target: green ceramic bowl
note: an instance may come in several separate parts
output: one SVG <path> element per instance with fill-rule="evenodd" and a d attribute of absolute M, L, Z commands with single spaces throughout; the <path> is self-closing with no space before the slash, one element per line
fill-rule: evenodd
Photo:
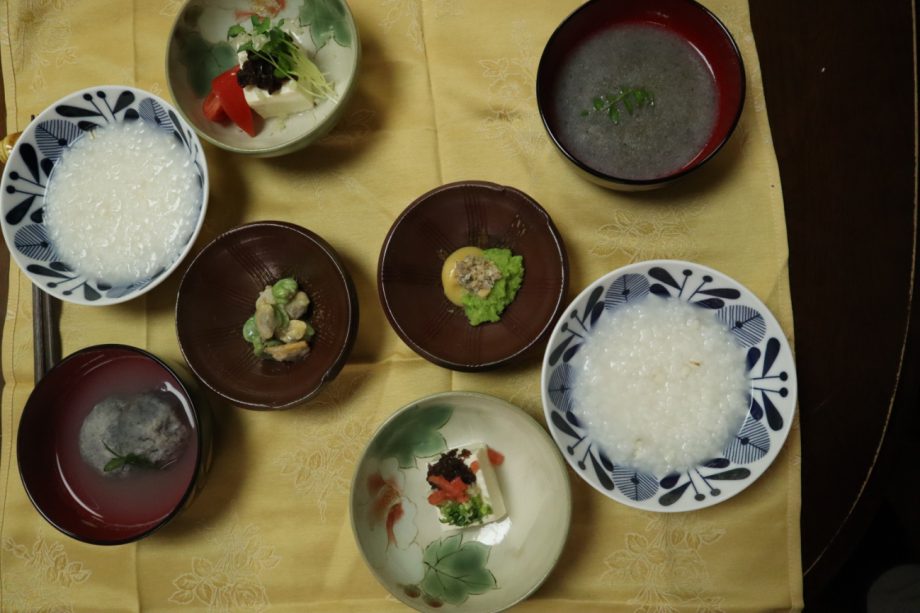
<path fill-rule="evenodd" d="M 221 148 L 238 153 L 262 157 L 282 155 L 301 149 L 321 138 L 337 123 L 355 87 L 360 54 L 360 41 L 350 9 L 344 0 L 297 0 L 275 4 L 253 0 L 189 0 L 181 10 L 173 26 L 167 46 L 166 69 L 169 88 L 177 108 L 203 139 Z M 252 13 L 270 17 L 274 23 L 281 18 L 298 28 L 299 40 L 336 90 L 336 100 L 320 100 L 314 108 L 283 119 L 257 119 L 257 134 L 253 138 L 233 124 L 225 125 L 207 120 L 202 112 L 202 102 L 209 92 L 212 79 L 234 65 L 237 60 L 234 50 L 226 40 L 227 29 L 234 24 L 247 22 Z"/>
<path fill-rule="evenodd" d="M 400 409 L 377 430 L 359 462 L 351 490 L 351 523 L 359 549 L 379 581 L 400 601 L 421 611 L 496 611 L 506 609 L 526 598 L 547 578 L 561 555 L 568 533 L 571 515 L 571 493 L 564 462 L 547 433 L 534 419 L 517 407 L 492 396 L 466 392 L 447 392 L 422 398 Z M 483 526 L 444 530 L 438 520 L 438 510 L 428 503 L 427 467 L 448 449 L 481 443 L 502 454 L 505 460 L 495 468 L 508 516 Z"/>

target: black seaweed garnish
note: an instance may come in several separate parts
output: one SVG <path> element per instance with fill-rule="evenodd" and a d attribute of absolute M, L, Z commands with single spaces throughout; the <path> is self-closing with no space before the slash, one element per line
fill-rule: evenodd
<path fill-rule="evenodd" d="M 458 456 L 458 449 L 452 449 L 441 455 L 437 462 L 428 466 L 427 476 L 430 477 L 438 475 L 443 477 L 449 482 L 458 476 L 467 486 L 476 482 L 476 476 L 462 459 L 470 455 L 470 451 L 463 449 Z M 438 489 L 433 484 L 431 489 Z"/>

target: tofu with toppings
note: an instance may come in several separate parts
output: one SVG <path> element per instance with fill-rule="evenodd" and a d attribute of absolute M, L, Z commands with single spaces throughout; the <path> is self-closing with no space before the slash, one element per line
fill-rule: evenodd
<path fill-rule="evenodd" d="M 310 109 L 315 106 L 314 97 L 305 93 L 297 87 L 296 81 L 288 78 L 278 90 L 271 94 L 267 91 L 254 85 L 248 85 L 242 88 L 245 99 L 250 108 L 264 118 L 279 117 L 284 117 Z M 238 64 L 242 68 L 248 57 L 246 52 L 238 52 Z"/>
<path fill-rule="evenodd" d="M 449 530 L 459 528 L 479 526 L 503 519 L 507 514 L 495 468 L 504 458 L 498 453 L 481 443 L 452 449 L 442 454 L 435 463 L 428 465 L 427 480 L 431 488 L 427 501 L 436 508 L 442 529 Z"/>
<path fill-rule="evenodd" d="M 243 88 L 245 99 L 250 108 L 264 118 L 277 117 L 284 117 L 311 109 L 315 105 L 314 98 L 300 90 L 293 79 L 288 79 L 280 89 L 271 94 L 257 86 L 249 85 Z"/>

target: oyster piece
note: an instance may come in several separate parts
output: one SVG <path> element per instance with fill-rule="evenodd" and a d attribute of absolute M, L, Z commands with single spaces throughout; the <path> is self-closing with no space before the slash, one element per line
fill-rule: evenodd
<path fill-rule="evenodd" d="M 307 355 L 310 351 L 309 346 L 306 341 L 302 340 L 275 346 L 265 347 L 264 354 L 277 361 L 295 361 Z"/>

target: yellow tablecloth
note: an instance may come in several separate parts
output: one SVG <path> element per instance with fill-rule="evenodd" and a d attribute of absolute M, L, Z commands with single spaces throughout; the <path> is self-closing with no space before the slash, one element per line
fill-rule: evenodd
<path fill-rule="evenodd" d="M 523 189 L 549 210 L 566 241 L 571 262 L 572 296 L 598 276 L 629 262 L 656 257 L 685 258 L 715 267 L 744 283 L 766 302 L 792 338 L 784 211 L 747 5 L 737 0 L 709 0 L 705 3 L 726 23 L 741 47 L 748 74 L 748 97 L 741 123 L 726 150 L 700 174 L 661 191 L 634 195 L 610 192 L 587 183 L 568 168 L 544 134 L 533 95 L 540 51 L 554 28 L 580 0 L 352 0 L 364 51 L 358 90 L 337 130 L 307 151 L 278 159 L 253 160 L 206 147 L 212 188 L 209 213 L 196 249 L 233 225 L 260 219 L 287 219 L 320 233 L 338 249 L 355 278 L 361 306 L 361 328 L 351 360 L 336 381 L 309 406 L 287 412 L 261 413 L 217 406 L 216 456 L 202 497 L 166 528 L 138 544 L 107 548 L 85 545 L 57 534 L 29 505 L 18 476 L 14 445 L 19 416 L 33 384 L 29 281 L 13 265 L 3 335 L 2 448 L 0 452 L 0 608 L 4 611 L 383 611 L 404 609 L 375 580 L 358 555 L 347 516 L 348 489 L 357 457 L 375 427 L 399 407 L 423 395 L 446 390 L 474 390 L 494 394 L 521 406 L 543 424 L 539 387 L 539 357 L 489 374 L 455 374 L 420 359 L 394 335 L 379 306 L 374 279 L 379 247 L 392 220 L 418 195 L 444 182 L 466 179 L 489 180 Z M 574 504 L 571 534 L 560 563 L 539 592 L 518 607 L 521 611 L 769 611 L 801 608 L 799 431 L 795 426 L 778 461 L 754 486 L 724 504 L 684 515 L 639 512 L 608 500 L 571 473 Z M 98 84 L 131 84 L 168 98 L 164 72 L 165 43 L 180 0 L 6 0 L 0 14 L 0 43 L 9 131 L 18 130 L 47 105 L 70 91 Z M 173 322 L 175 296 L 183 268 L 145 297 L 121 305 L 99 308 L 64 305 L 62 320 L 64 354 L 102 341 L 132 344 L 180 361 Z"/>

